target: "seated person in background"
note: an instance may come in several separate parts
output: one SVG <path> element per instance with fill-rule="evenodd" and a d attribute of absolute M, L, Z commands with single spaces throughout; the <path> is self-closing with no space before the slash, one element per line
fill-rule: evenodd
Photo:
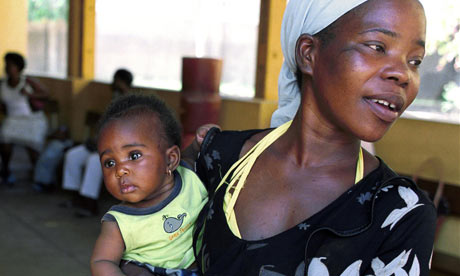
<path fill-rule="evenodd" d="M 6 112 L 6 118 L 3 120 L 0 131 L 0 153 L 2 164 L 2 169 L 1 173 L 2 183 L 9 185 L 14 184 L 14 178 L 10 171 L 9 166 L 12 152 L 13 144 L 25 146 L 27 150 L 32 163 L 34 165 L 44 144 L 47 133 L 48 124 L 45 114 L 41 111 L 48 96 L 48 94 L 44 87 L 37 81 L 22 74 L 26 64 L 24 59 L 20 54 L 11 52 L 4 55 L 6 78 L 0 85 L 0 100 Z"/>
<path fill-rule="evenodd" d="M 101 233 L 96 242 L 91 261 L 92 275 L 139 275 L 140 271 L 145 270 L 142 275 L 195 275 L 193 271 L 187 270 L 195 261 L 192 245 L 193 226 L 200 211 L 207 201 L 206 189 L 194 172 L 186 167 L 179 165 L 180 159 L 181 133 L 179 125 L 171 110 L 155 96 L 130 95 L 114 101 L 104 115 L 101 123 L 98 141 L 98 150 L 103 170 L 105 184 L 108 191 L 122 202 L 110 209 L 102 219 Z M 174 274 L 179 269 L 181 274 Z"/>
<path fill-rule="evenodd" d="M 39 192 L 48 192 L 52 190 L 56 181 L 56 172 L 64 156 L 65 150 L 71 146 L 73 142 L 69 137 L 69 129 L 65 126 L 60 126 L 55 132 L 50 135 L 49 140 L 45 148 L 38 158 L 35 168 L 34 175 L 34 189 Z"/>
<path fill-rule="evenodd" d="M 95 216 L 98 212 L 98 206 L 97 202 L 99 195 L 102 182 L 102 171 L 100 166 L 99 157 L 96 151 L 95 138 L 93 134 L 84 144 L 71 148 L 65 155 L 63 173 L 63 189 L 75 192 L 71 200 L 60 204 L 61 207 L 76 207 L 76 216 L 81 217 Z M 112 99 L 129 92 L 133 80 L 133 76 L 127 69 L 119 69 L 114 73 L 113 81 L 111 86 L 112 90 Z"/>
<path fill-rule="evenodd" d="M 114 99 L 118 97 L 126 94 L 131 90 L 131 86 L 133 81 L 133 76 L 131 72 L 126 69 L 120 68 L 114 73 L 112 85 L 111 84 L 112 92 L 112 99 Z"/>

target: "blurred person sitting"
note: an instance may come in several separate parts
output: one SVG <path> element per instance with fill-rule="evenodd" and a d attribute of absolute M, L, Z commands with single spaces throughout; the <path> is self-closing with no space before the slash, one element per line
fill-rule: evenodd
<path fill-rule="evenodd" d="M 35 168 L 34 175 L 34 182 L 33 189 L 39 192 L 50 192 L 54 189 L 56 182 L 57 169 L 62 163 L 65 151 L 72 146 L 73 142 L 69 137 L 69 129 L 65 126 L 61 126 L 52 133 L 48 139 L 49 140 L 45 148 L 38 158 Z"/>
<path fill-rule="evenodd" d="M 38 81 L 26 76 L 22 74 L 26 64 L 25 60 L 21 54 L 10 52 L 4 56 L 6 77 L 0 84 L 0 100 L 6 116 L 2 123 L 0 130 L 0 154 L 2 162 L 1 178 L 3 183 L 9 186 L 13 185 L 15 180 L 10 170 L 9 165 L 12 153 L 13 144 L 25 146 L 28 152 L 32 164 L 35 165 L 39 154 L 43 147 L 47 133 L 48 125 L 46 117 L 42 110 L 46 102 L 48 96 L 48 92 Z"/>
<path fill-rule="evenodd" d="M 76 216 L 81 217 L 87 217 L 97 215 L 98 211 L 98 206 L 97 202 L 101 188 L 103 176 L 95 141 L 96 136 L 92 133 L 85 143 L 71 148 L 66 152 L 64 160 L 63 179 L 63 190 L 73 191 L 73 199 L 60 204 L 61 207 L 76 207 Z M 133 76 L 131 72 L 125 69 L 118 69 L 114 75 L 111 87 L 112 91 L 112 99 L 116 98 L 129 92 L 133 80 Z"/>

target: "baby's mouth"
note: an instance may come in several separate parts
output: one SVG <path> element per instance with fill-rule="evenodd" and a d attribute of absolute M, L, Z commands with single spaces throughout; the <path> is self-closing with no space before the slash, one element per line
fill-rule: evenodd
<path fill-rule="evenodd" d="M 133 192 L 136 188 L 136 186 L 128 183 L 124 183 L 120 185 L 121 192 L 124 193 L 128 193 Z"/>

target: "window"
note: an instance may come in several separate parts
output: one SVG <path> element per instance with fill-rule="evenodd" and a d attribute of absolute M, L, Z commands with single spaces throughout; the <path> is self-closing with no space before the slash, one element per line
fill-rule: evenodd
<path fill-rule="evenodd" d="M 96 39 L 95 62 L 95 79 L 110 81 L 115 70 L 121 66 L 134 72 L 134 85 L 177 90 L 181 90 L 181 78 L 182 56 L 219 58 L 223 60 L 223 67 L 220 91 L 222 95 L 253 97 L 255 93 L 255 81 L 260 0 L 100 0 L 96 0 Z"/>
<path fill-rule="evenodd" d="M 460 123 L 460 12 L 460 1 L 456 0 L 445 0 L 441 1 L 433 0 L 420 0 L 424 6 L 427 19 L 427 36 L 426 55 L 420 69 L 421 81 L 419 94 L 407 113 L 418 118 L 432 120 L 437 120 Z"/>
<path fill-rule="evenodd" d="M 28 0 L 29 5 L 28 9 L 28 44 L 27 65 L 26 70 L 28 74 L 44 75 L 63 78 L 67 77 L 67 63 L 68 17 L 68 0 Z"/>

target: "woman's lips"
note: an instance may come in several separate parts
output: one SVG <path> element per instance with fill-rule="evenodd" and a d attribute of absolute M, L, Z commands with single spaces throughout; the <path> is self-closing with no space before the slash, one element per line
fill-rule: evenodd
<path fill-rule="evenodd" d="M 395 104 L 385 100 L 379 99 L 369 98 L 365 98 L 365 100 L 369 105 L 371 109 L 372 112 L 379 118 L 383 121 L 384 121 L 388 123 L 392 123 L 399 117 L 399 113 L 400 112 L 396 111 L 401 109 Z"/>

